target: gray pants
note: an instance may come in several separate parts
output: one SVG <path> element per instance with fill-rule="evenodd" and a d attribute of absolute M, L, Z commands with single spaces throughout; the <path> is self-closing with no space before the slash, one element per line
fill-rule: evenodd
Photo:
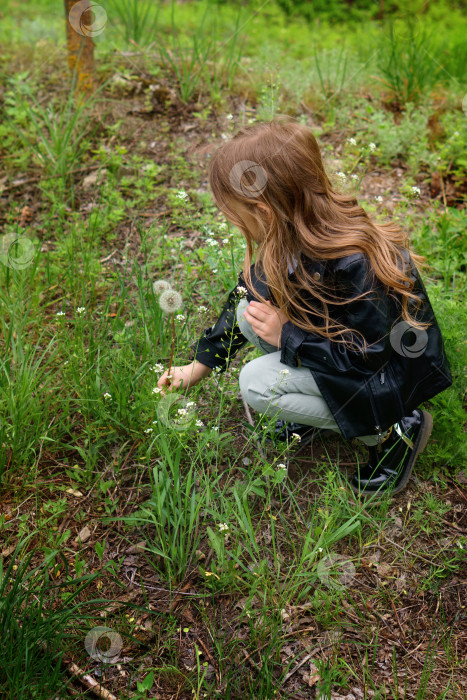
<path fill-rule="evenodd" d="M 242 369 L 239 376 L 240 390 L 247 404 L 255 410 L 270 417 L 280 418 L 287 421 L 333 430 L 340 434 L 338 426 L 328 406 L 323 397 L 309 368 L 303 367 L 290 367 L 280 362 L 281 351 L 261 339 L 253 330 L 252 325 L 242 316 L 249 302 L 245 299 L 241 299 L 237 308 L 237 321 L 241 332 L 249 341 L 265 354 L 248 362 Z M 358 436 L 358 439 L 367 445 L 377 445 L 378 435 Z"/>

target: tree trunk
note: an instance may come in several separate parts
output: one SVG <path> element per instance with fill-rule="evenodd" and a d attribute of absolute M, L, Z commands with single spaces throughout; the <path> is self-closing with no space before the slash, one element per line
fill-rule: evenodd
<path fill-rule="evenodd" d="M 70 69 L 76 76 L 76 87 L 79 92 L 90 93 L 94 90 L 95 84 L 94 43 L 91 37 L 102 30 L 95 29 L 93 11 L 90 7 L 90 0 L 65 0 L 66 29 L 68 53 L 68 64 Z"/>

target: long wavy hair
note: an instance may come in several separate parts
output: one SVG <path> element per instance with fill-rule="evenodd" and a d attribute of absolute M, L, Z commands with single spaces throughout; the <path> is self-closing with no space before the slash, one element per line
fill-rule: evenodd
<path fill-rule="evenodd" d="M 350 300 L 342 296 L 331 282 L 315 279 L 304 264 L 304 258 L 322 262 L 360 252 L 366 255 L 375 278 L 384 286 L 385 292 L 400 304 L 401 317 L 416 328 L 426 328 L 429 324 L 418 321 L 409 312 L 409 307 L 418 308 L 421 302 L 413 292 L 414 283 L 404 261 L 403 250 L 408 250 L 408 237 L 400 227 L 393 223 L 378 223 L 371 219 L 353 196 L 336 192 L 325 171 L 318 144 L 310 129 L 286 115 L 265 123 L 261 123 L 240 129 L 231 140 L 222 143 L 212 155 L 209 165 L 209 184 L 216 204 L 229 220 L 241 230 L 247 243 L 243 268 L 245 283 L 259 301 L 267 302 L 253 287 L 250 273 L 255 243 L 257 247 L 254 271 L 258 275 L 263 269 L 274 303 L 293 324 L 308 332 L 313 332 L 354 349 L 366 351 L 367 343 L 362 334 L 330 317 L 329 304 L 344 305 Z M 288 276 L 287 261 L 297 260 L 294 279 Z M 413 264 L 424 267 L 426 258 L 411 252 Z M 258 203 L 265 205 L 270 211 L 257 207 Z M 369 291 L 351 300 L 363 298 Z"/>

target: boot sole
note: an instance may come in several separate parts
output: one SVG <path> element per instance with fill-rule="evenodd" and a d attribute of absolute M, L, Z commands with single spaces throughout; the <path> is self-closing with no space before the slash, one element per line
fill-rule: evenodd
<path fill-rule="evenodd" d="M 423 423 L 419 434 L 415 442 L 413 450 L 405 477 L 403 479 L 395 488 L 391 490 L 391 495 L 394 495 L 400 492 L 406 487 L 407 483 L 411 476 L 416 459 L 425 449 L 431 434 L 433 427 L 433 420 L 432 416 L 429 412 L 422 410 L 423 418 Z M 368 491 L 356 489 L 350 484 L 351 488 L 355 493 L 364 497 L 370 497 L 380 493 L 378 491 Z M 380 494 L 382 495 L 387 491 L 384 491 Z"/>
<path fill-rule="evenodd" d="M 432 415 L 428 412 L 423 410 L 422 412 L 424 419 L 423 426 L 415 443 L 413 452 L 407 473 L 405 477 L 391 493 L 396 494 L 404 489 L 412 473 L 415 462 L 419 454 L 421 454 L 425 449 L 431 434 L 433 427 L 433 420 Z"/>

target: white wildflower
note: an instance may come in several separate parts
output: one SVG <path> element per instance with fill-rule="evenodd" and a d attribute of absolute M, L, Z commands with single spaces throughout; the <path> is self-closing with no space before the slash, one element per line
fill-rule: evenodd
<path fill-rule="evenodd" d="M 212 430 L 217 431 L 219 430 L 219 427 L 218 426 L 214 426 L 212 429 Z"/>
<path fill-rule="evenodd" d="M 356 139 L 352 137 L 348 139 L 348 142 L 352 145 L 357 145 Z"/>
<path fill-rule="evenodd" d="M 217 241 L 214 239 L 208 238 L 207 240 L 206 238 L 206 243 L 212 247 L 218 245 Z"/>
<path fill-rule="evenodd" d="M 354 173 L 354 174 L 351 175 L 351 179 L 353 180 L 357 180 L 358 179 L 358 175 Z"/>
<path fill-rule="evenodd" d="M 277 465 L 277 470 L 287 470 L 287 468 L 285 464 L 281 463 Z"/>
<path fill-rule="evenodd" d="M 157 422 L 159 421 L 156 420 L 152 421 L 152 423 L 153 425 L 159 423 Z"/>
<path fill-rule="evenodd" d="M 296 433 L 292 433 L 292 438 L 296 438 L 298 442 L 301 442 L 301 436 Z"/>
<path fill-rule="evenodd" d="M 225 230 L 223 229 L 227 228 L 227 224 L 225 223 L 220 223 L 218 226 L 218 228 L 221 230 Z"/>
<path fill-rule="evenodd" d="M 290 373 L 288 369 L 283 369 L 280 372 L 280 374 L 285 375 L 291 374 Z"/>
<path fill-rule="evenodd" d="M 226 523 L 219 523 L 218 526 L 220 532 L 225 532 L 229 531 L 229 525 Z"/>
<path fill-rule="evenodd" d="M 181 416 L 185 416 L 188 412 L 186 408 L 181 408 L 177 410 L 177 413 Z"/>
<path fill-rule="evenodd" d="M 65 312 L 61 311 L 60 311 L 56 313 L 56 316 L 64 316 L 65 314 Z"/>
<path fill-rule="evenodd" d="M 171 286 L 169 282 L 161 279 L 162 280 L 156 280 L 153 284 L 153 290 L 155 295 L 158 295 L 167 290 L 171 289 Z"/>
<path fill-rule="evenodd" d="M 80 314 L 84 313 L 85 311 L 85 307 L 78 307 L 76 310 L 77 313 Z"/>
<path fill-rule="evenodd" d="M 229 243 L 229 239 L 227 238 L 223 239 L 222 238 L 222 242 L 223 244 L 227 244 Z"/>
<path fill-rule="evenodd" d="M 203 422 L 199 419 L 198 418 L 195 422 L 196 427 L 200 427 L 198 428 L 204 427 L 204 426 Z"/>
<path fill-rule="evenodd" d="M 162 310 L 167 313 L 172 313 L 182 308 L 183 304 L 183 300 L 181 295 L 176 291 L 172 289 L 168 289 L 161 294 L 159 298 L 159 304 Z"/>
<path fill-rule="evenodd" d="M 162 389 L 158 387 L 156 387 L 152 389 L 152 393 L 156 394 L 162 391 Z"/>
<path fill-rule="evenodd" d="M 193 401 L 189 401 L 188 403 L 187 401 L 186 408 L 192 407 L 190 406 L 195 406 L 195 402 Z"/>
<path fill-rule="evenodd" d="M 374 152 L 372 151 L 376 150 L 376 144 L 372 142 L 368 144 L 368 146 L 371 152 Z"/>
<path fill-rule="evenodd" d="M 237 293 L 241 296 L 246 296 L 247 294 L 247 289 L 243 286 L 237 286 L 236 291 L 237 289 Z"/>
<path fill-rule="evenodd" d="M 344 182 L 346 179 L 346 174 L 344 172 L 340 171 L 336 173 L 338 177 L 342 179 Z"/>
<path fill-rule="evenodd" d="M 228 114 L 226 118 L 229 120 L 232 120 L 233 119 L 233 115 L 232 114 Z"/>
<path fill-rule="evenodd" d="M 105 392 L 103 395 L 104 399 L 110 399 L 112 398 L 110 393 L 109 392 Z"/>
<path fill-rule="evenodd" d="M 148 428 L 143 431 L 146 433 L 146 434 L 154 432 L 153 431 L 153 429 L 152 428 Z"/>
<path fill-rule="evenodd" d="M 183 190 L 179 190 L 176 195 L 177 198 L 184 201 L 188 198 L 188 194 L 182 189 Z"/>
<path fill-rule="evenodd" d="M 183 314 L 179 314 L 174 318 L 178 321 L 183 321 L 185 320 L 185 316 Z"/>
<path fill-rule="evenodd" d="M 149 369 L 153 370 L 151 371 L 157 372 L 161 372 L 164 370 L 164 366 L 160 363 L 157 363 Z"/>
<path fill-rule="evenodd" d="M 383 197 L 380 195 L 379 195 L 375 197 L 375 200 L 379 203 L 383 202 Z"/>
<path fill-rule="evenodd" d="M 323 552 L 323 548 L 319 547 L 321 548 L 318 548 L 318 550 L 320 553 Z"/>
<path fill-rule="evenodd" d="M 198 312 L 200 313 L 204 313 L 208 310 L 206 306 L 201 305 L 201 306 L 198 307 Z"/>
<path fill-rule="evenodd" d="M 414 185 L 411 189 L 414 195 L 419 196 L 420 196 L 421 191 L 419 187 L 415 186 Z"/>
<path fill-rule="evenodd" d="M 216 274 L 218 271 L 217 267 L 216 269 L 213 269 L 212 272 L 214 274 Z"/>

